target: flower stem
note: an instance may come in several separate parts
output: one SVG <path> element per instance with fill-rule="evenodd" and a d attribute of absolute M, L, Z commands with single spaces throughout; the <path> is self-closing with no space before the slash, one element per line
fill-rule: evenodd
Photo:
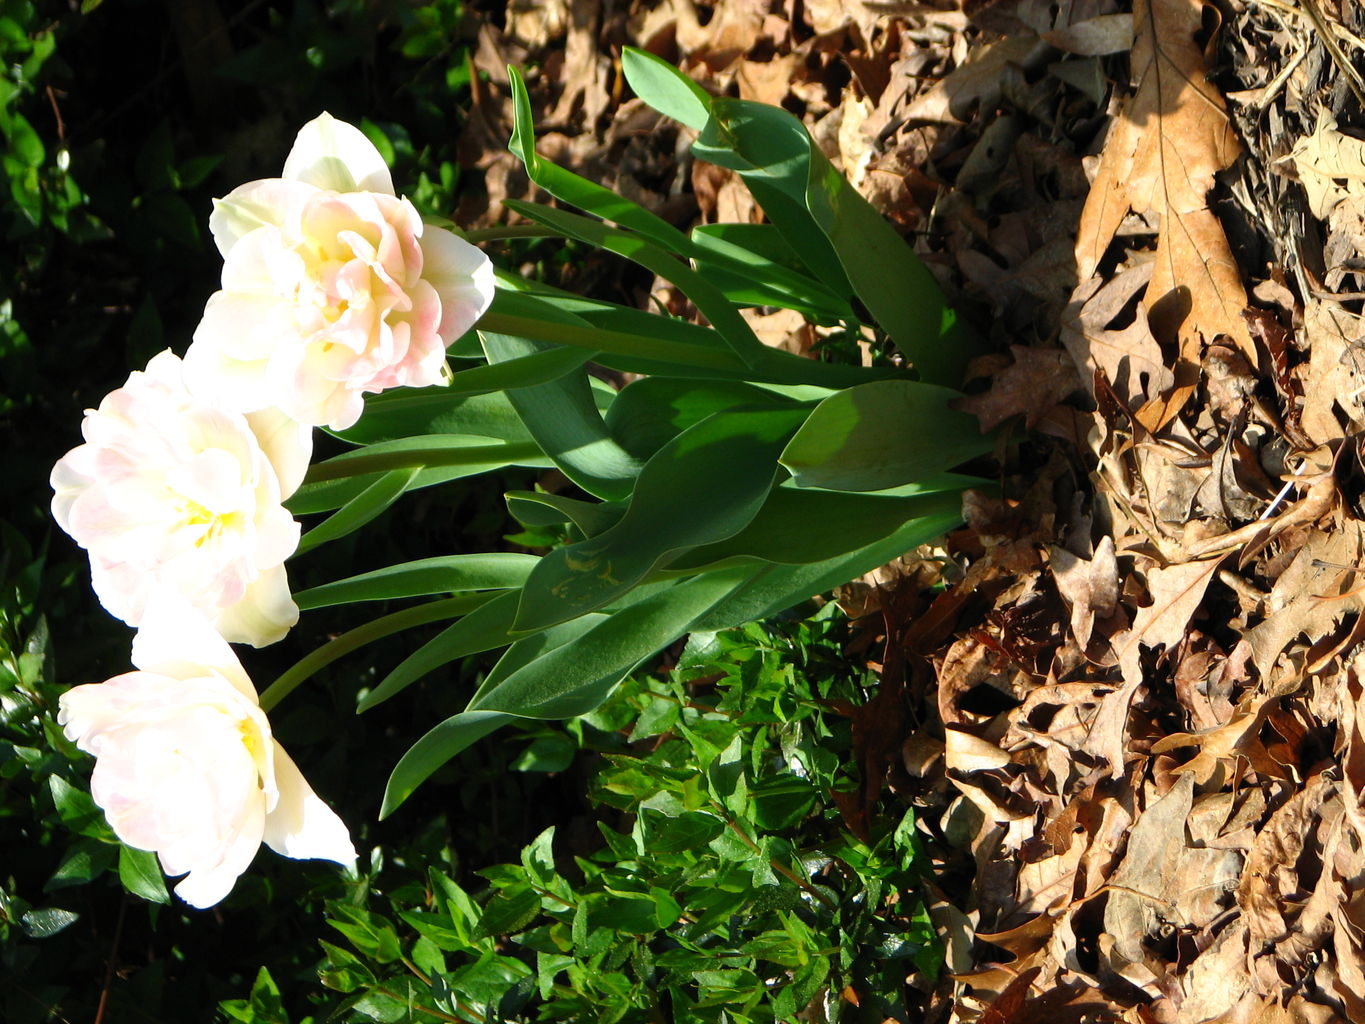
<path fill-rule="evenodd" d="M 538 446 L 530 442 L 509 442 L 500 444 L 472 444 L 461 446 L 445 445 L 376 452 L 367 450 L 347 454 L 310 466 L 304 482 L 315 483 L 416 467 L 427 468 L 498 463 L 504 465 L 513 464 L 518 459 L 539 457 L 542 453 Z"/>
<path fill-rule="evenodd" d="M 497 592 L 483 592 L 474 594 L 465 594 L 408 608 L 373 620 L 346 632 L 306 655 L 278 677 L 260 696 L 260 707 L 268 712 L 302 683 L 322 668 L 366 644 L 409 628 L 458 616 L 473 610 L 495 596 Z"/>
<path fill-rule="evenodd" d="M 522 224 L 475 230 L 463 230 L 458 233 L 471 244 L 477 244 L 482 242 L 518 238 L 541 238 L 550 237 L 565 238 L 564 233 L 545 226 L 533 224 Z"/>

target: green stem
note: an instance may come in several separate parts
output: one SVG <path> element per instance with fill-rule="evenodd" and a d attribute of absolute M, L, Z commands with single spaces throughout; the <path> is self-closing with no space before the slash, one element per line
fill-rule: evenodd
<path fill-rule="evenodd" d="M 548 237 L 565 238 L 564 233 L 541 225 L 525 224 L 485 229 L 461 231 L 459 235 L 472 244 L 516 238 L 544 238 Z"/>
<path fill-rule="evenodd" d="M 541 449 L 532 442 L 509 442 L 489 445 L 474 444 L 463 447 L 448 447 L 414 448 L 397 451 L 382 452 L 362 451 L 346 454 L 311 466 L 305 477 L 305 483 L 316 483 L 407 468 L 429 468 L 492 463 L 510 464 L 521 458 L 532 458 L 542 455 Z"/>
<path fill-rule="evenodd" d="M 771 868 L 791 881 L 831 910 L 837 911 L 838 907 L 834 901 L 775 859 L 769 857 L 768 862 Z M 733 819 L 724 813 L 724 808 L 713 802 L 713 807 L 720 812 L 729 827 L 753 852 L 762 856 L 761 847 L 752 840 Z"/>
<path fill-rule="evenodd" d="M 302 683 L 322 668 L 366 644 L 409 628 L 458 616 L 477 608 L 496 594 L 490 593 L 462 595 L 409 608 L 375 619 L 340 635 L 302 658 L 278 677 L 260 696 L 260 707 L 268 712 Z"/>
<path fill-rule="evenodd" d="M 711 370 L 732 371 L 741 379 L 745 374 L 746 364 L 731 352 L 673 341 L 579 325 L 545 321 L 534 318 L 490 312 L 485 314 L 476 325 L 478 330 L 587 349 L 595 352 L 670 362 L 680 366 Z"/>

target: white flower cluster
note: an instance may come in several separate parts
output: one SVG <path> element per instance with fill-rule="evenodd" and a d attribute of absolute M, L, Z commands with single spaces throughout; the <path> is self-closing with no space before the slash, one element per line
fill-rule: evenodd
<path fill-rule="evenodd" d="M 163 351 L 84 416 L 82 444 L 62 457 L 52 472 L 54 518 L 90 555 L 92 584 L 104 608 L 138 630 L 133 646 L 134 672 L 74 688 L 61 698 L 60 719 L 68 737 L 97 758 L 91 790 L 119 838 L 131 847 L 157 852 L 167 875 L 185 875 L 175 892 L 195 907 L 221 901 L 263 842 L 286 856 L 353 862 L 356 856 L 344 824 L 314 793 L 272 735 L 256 692 L 227 642 L 261 647 L 281 639 L 299 618 L 283 565 L 299 544 L 300 527 L 282 504 L 301 484 L 311 456 L 313 426 L 343 429 L 358 420 L 366 393 L 442 382 L 447 347 L 482 315 L 492 300 L 494 270 L 482 252 L 449 231 L 423 224 L 409 200 L 396 196 L 384 158 L 358 129 L 325 113 L 301 129 L 280 178 L 249 182 L 217 202 L 209 224 L 224 261 L 221 290 L 212 296 L 183 360 Z"/>

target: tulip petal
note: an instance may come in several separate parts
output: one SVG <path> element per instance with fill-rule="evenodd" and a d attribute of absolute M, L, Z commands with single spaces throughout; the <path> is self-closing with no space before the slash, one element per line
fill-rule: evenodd
<path fill-rule="evenodd" d="M 222 609 L 215 618 L 214 625 L 226 641 L 244 643 L 259 648 L 274 643 L 283 638 L 298 621 L 300 611 L 290 595 L 285 567 L 281 565 L 263 571 L 249 584 L 240 600 Z"/>
<path fill-rule="evenodd" d="M 312 428 L 289 417 L 276 407 L 246 414 L 247 421 L 263 452 L 274 468 L 280 487 L 280 500 L 286 499 L 298 489 L 309 466 L 313 447 Z"/>
<path fill-rule="evenodd" d="M 359 129 L 324 112 L 301 129 L 285 162 L 283 177 L 337 192 L 371 191 L 394 195 L 391 174 L 381 154 Z"/>
<path fill-rule="evenodd" d="M 447 230 L 428 226 L 420 240 L 423 257 L 423 278 L 434 287 L 441 300 L 441 321 L 437 332 L 447 346 L 473 326 L 491 304 L 495 287 L 495 277 L 492 263 L 483 251 Z"/>
<path fill-rule="evenodd" d="M 157 588 L 148 598 L 141 627 L 133 639 L 131 660 L 136 667 L 144 671 L 179 679 L 190 679 L 204 676 L 206 667 L 226 679 L 254 705 L 257 701 L 255 688 L 229 645 L 202 614 L 193 609 L 176 593 L 166 588 Z"/>
<path fill-rule="evenodd" d="M 225 257 L 240 238 L 263 226 L 284 227 L 288 214 L 318 191 L 317 186 L 286 178 L 254 180 L 240 186 L 221 199 L 215 199 L 209 224 L 212 235 L 221 255 Z"/>
<path fill-rule="evenodd" d="M 174 888 L 176 895 L 192 906 L 201 909 L 215 905 L 228 895 L 238 878 L 249 866 L 259 848 L 264 827 L 264 805 L 258 802 L 252 805 L 219 861 L 207 866 L 193 868 Z"/>
<path fill-rule="evenodd" d="M 263 841 L 281 855 L 296 859 L 328 859 L 348 867 L 356 862 L 356 854 L 345 824 L 314 792 L 290 757 L 275 740 L 274 745 L 274 768 L 279 797 L 275 807 L 266 815 Z"/>

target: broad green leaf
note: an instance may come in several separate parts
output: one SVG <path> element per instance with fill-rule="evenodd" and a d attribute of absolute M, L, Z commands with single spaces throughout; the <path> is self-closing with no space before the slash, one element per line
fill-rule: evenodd
<path fill-rule="evenodd" d="M 474 933 L 475 938 L 495 937 L 520 931 L 539 915 L 541 904 L 541 896 L 528 886 L 506 893 L 497 893 L 487 905 Z"/>
<path fill-rule="evenodd" d="M 746 367 L 762 366 L 773 350 L 760 342 L 749 325 L 721 291 L 680 260 L 642 236 L 613 228 L 585 217 L 544 206 L 508 199 L 504 205 L 531 220 L 550 226 L 565 234 L 624 256 L 674 284 L 687 295 L 723 338 Z"/>
<path fill-rule="evenodd" d="M 488 462 L 470 462 L 463 465 L 420 469 L 407 489 L 412 491 L 449 482 L 453 480 L 514 467 L 545 469 L 554 467 L 554 462 L 532 445 L 523 448 L 494 444 L 483 448 L 490 456 Z M 284 504 L 294 515 L 305 515 L 334 510 L 353 500 L 382 478 L 383 473 L 372 473 L 305 485 Z M 507 457 L 510 452 L 513 456 L 510 461 Z"/>
<path fill-rule="evenodd" d="M 536 662 L 551 651 L 578 640 L 587 632 L 606 619 L 604 614 L 594 613 L 581 616 L 568 622 L 560 623 L 515 640 L 502 655 L 482 681 L 469 703 L 470 707 L 476 706 L 484 695 L 502 685 L 503 681 L 516 672 Z"/>
<path fill-rule="evenodd" d="M 655 569 L 694 547 L 723 540 L 742 530 L 760 509 L 774 480 L 777 454 L 807 414 L 799 408 L 733 412 L 713 415 L 677 435 L 652 456 L 640 474 L 626 512 L 618 523 L 596 536 L 550 552 L 538 563 L 524 586 L 514 628 L 531 632 L 609 604 Z"/>
<path fill-rule="evenodd" d="M 294 553 L 295 557 L 301 555 L 324 543 L 344 537 L 370 522 L 390 507 L 410 486 L 420 472 L 420 467 L 390 470 L 332 515 L 302 536 Z"/>
<path fill-rule="evenodd" d="M 740 381 L 701 380 L 675 377 L 647 377 L 635 381 L 624 387 L 606 412 L 605 419 L 608 427 L 627 449 L 640 458 L 648 458 L 679 433 L 715 413 L 728 410 L 790 408 L 796 403 L 787 396 Z"/>
<path fill-rule="evenodd" d="M 831 166 L 799 120 L 781 108 L 750 101 L 722 98 L 712 103 L 712 117 L 693 150 L 698 157 L 737 170 L 766 213 L 816 277 L 843 296 L 852 290 L 909 358 L 923 379 L 950 385 L 960 384 L 962 369 L 976 348 L 975 334 L 957 319 L 929 271 L 906 243 L 867 201 Z"/>
<path fill-rule="evenodd" d="M 909 521 L 927 516 L 957 516 L 963 499 L 958 491 L 898 496 L 858 494 L 798 488 L 788 484 L 774 488 L 759 512 L 743 531 L 726 540 L 694 549 L 670 564 L 670 570 L 693 570 L 732 558 L 750 557 L 781 564 L 798 564 L 825 561 L 877 542 L 897 532 Z"/>
<path fill-rule="evenodd" d="M 587 536 L 594 536 L 618 522 L 625 511 L 625 505 L 613 502 L 593 503 L 546 492 L 508 492 L 505 496 L 509 513 L 524 525 L 530 527 L 545 526 L 571 522 Z"/>
<path fill-rule="evenodd" d="M 442 722 L 420 738 L 398 762 L 388 781 L 380 817 L 389 815 L 437 768 L 514 717 L 559 718 L 592 711 L 631 669 L 688 631 L 690 623 L 744 584 L 752 575 L 743 569 L 714 573 L 678 584 L 654 587 L 644 598 L 607 616 L 594 616 L 593 627 L 570 641 L 525 657 L 536 648 L 525 641 L 513 660 L 525 662 L 489 687 L 483 687 L 468 709 Z M 558 637 L 570 636 L 570 631 L 559 631 Z M 496 600 L 502 602 L 513 595 L 502 595 Z"/>
<path fill-rule="evenodd" d="M 485 436 L 457 434 L 430 434 L 372 443 L 360 449 L 342 454 L 311 466 L 305 479 L 307 484 L 390 471 L 396 469 L 499 464 L 503 466 L 520 464 L 520 460 L 539 457 L 542 453 L 534 442 L 505 442 Z M 554 388 L 554 383 L 538 387 Z"/>
<path fill-rule="evenodd" d="M 711 97 L 702 86 L 671 64 L 644 50 L 628 46 L 623 48 L 621 58 L 622 70 L 630 86 L 641 100 L 664 115 L 697 131 L 701 131 L 709 120 Z"/>
<path fill-rule="evenodd" d="M 652 852 L 675 852 L 702 847 L 721 833 L 725 827 L 722 819 L 711 813 L 702 811 L 684 811 L 678 815 L 667 816 L 660 811 L 646 808 L 641 811 L 648 849 Z"/>
<path fill-rule="evenodd" d="M 520 586 L 539 558 L 528 554 L 492 552 L 424 558 L 387 567 L 318 586 L 295 594 L 294 599 L 301 610 L 376 600 L 386 600 L 485 589 L 507 589 Z"/>
<path fill-rule="evenodd" d="M 594 361 L 633 372 L 732 377 L 744 370 L 744 365 L 716 331 L 675 318 L 555 292 L 499 289 L 491 309 L 480 322 L 482 330 L 518 335 L 539 341 L 590 349 Z"/>
<path fill-rule="evenodd" d="M 121 845 L 119 849 L 118 869 L 121 882 L 127 891 L 150 902 L 166 904 L 171 901 L 156 854 Z"/>
<path fill-rule="evenodd" d="M 891 367 L 868 368 L 813 360 L 778 349 L 767 348 L 760 365 L 747 369 L 715 330 L 671 317 L 545 290 L 499 290 L 492 309 L 480 322 L 485 329 L 565 345 L 581 346 L 595 351 L 595 360 L 603 365 L 634 373 L 728 379 L 783 385 L 808 385 L 837 389 L 879 378 L 907 377 L 909 372 Z M 547 322 L 556 311 L 572 316 L 561 322 Z"/>
<path fill-rule="evenodd" d="M 513 105 L 514 128 L 507 148 L 523 162 L 531 180 L 558 199 L 637 232 L 668 251 L 685 254 L 690 246 L 687 236 L 663 219 L 605 187 L 555 165 L 536 154 L 531 105 L 521 74 L 515 67 L 508 68 Z"/>
<path fill-rule="evenodd" d="M 590 352 L 566 348 L 552 348 L 494 366 L 480 365 L 456 371 L 451 382 L 442 388 L 393 389 L 367 399 L 364 414 L 354 426 L 336 435 L 357 444 L 427 433 L 478 433 L 510 440 L 528 439 L 502 393 L 506 390 L 549 382 L 579 368 L 592 357 Z"/>
<path fill-rule="evenodd" d="M 44 893 L 75 885 L 86 884 L 113 866 L 117 858 L 117 848 L 104 841 L 83 837 L 69 845 L 58 866 L 43 886 Z"/>
<path fill-rule="evenodd" d="M 367 398 L 363 415 L 355 425 L 337 435 L 348 442 L 360 444 L 399 440 L 422 435 L 472 435 L 509 442 L 528 442 L 532 439 L 505 393 L 462 395 L 453 386 L 446 388 L 396 388 Z M 547 349 L 524 358 L 547 356 L 552 352 L 562 354 L 565 349 Z M 579 363 L 579 358 L 588 358 L 582 353 L 568 350 L 574 357 L 569 363 Z M 554 378 L 577 369 L 571 365 Z M 523 361 L 510 360 L 504 366 Z M 500 369 L 495 366 L 478 369 Z"/>
<path fill-rule="evenodd" d="M 455 659 L 490 650 L 511 642 L 510 630 L 520 596 L 519 592 L 507 592 L 494 596 L 416 650 L 390 672 L 376 687 L 362 698 L 358 706 L 358 712 L 367 711 L 422 677 Z"/>
<path fill-rule="evenodd" d="M 741 305 L 782 307 L 796 310 L 821 323 L 852 322 L 858 319 L 848 300 L 827 288 L 808 274 L 776 228 L 769 224 L 714 224 L 695 227 L 691 236 L 699 251 L 692 257 L 696 270 L 723 290 L 731 301 Z"/>
<path fill-rule="evenodd" d="M 448 718 L 427 732 L 398 760 L 387 782 L 379 817 L 386 818 L 403 803 L 420 784 L 449 760 L 511 720 L 513 716 L 496 712 L 478 711 L 465 711 Z"/>
<path fill-rule="evenodd" d="M 749 622 L 772 617 L 816 595 L 838 586 L 896 558 L 921 544 L 936 539 L 961 523 L 961 515 L 954 513 L 911 520 L 889 537 L 867 546 L 824 561 L 795 566 L 766 565 L 690 625 L 691 632 L 712 632 Z"/>
<path fill-rule="evenodd" d="M 847 301 L 854 294 L 836 252 L 806 206 L 806 194 L 811 172 L 812 140 L 799 121 L 779 118 L 781 111 L 756 103 L 748 105 L 755 113 L 747 120 L 736 116 L 750 108 L 732 106 L 736 100 L 715 100 L 712 107 L 712 115 L 692 149 L 697 158 L 737 171 L 767 216 L 813 277 Z M 755 130 L 753 122 L 762 117 L 765 127 Z"/>
<path fill-rule="evenodd" d="M 481 688 L 467 710 L 491 710 L 528 718 L 563 718 L 585 713 L 597 707 L 619 680 L 635 666 L 687 632 L 692 623 L 752 578 L 753 570 L 743 567 L 699 576 L 657 591 L 644 599 L 613 611 L 576 639 L 549 650 L 497 682 L 495 686 Z"/>
<path fill-rule="evenodd" d="M 505 595 L 494 592 L 469 593 L 435 601 L 382 616 L 339 635 L 302 658 L 279 676 L 260 696 L 262 710 L 269 711 L 281 699 L 322 668 L 374 641 L 414 627 L 461 616 Z"/>
<path fill-rule="evenodd" d="M 838 392 L 820 403 L 790 442 L 780 458 L 799 485 L 851 491 L 877 491 L 902 486 L 939 473 L 993 448 L 994 438 L 981 434 L 976 418 L 949 407 L 961 394 L 948 388 L 912 381 L 877 381 Z"/>
<path fill-rule="evenodd" d="M 550 383 L 509 392 L 508 397 L 539 446 L 572 481 L 590 493 L 607 500 L 618 500 L 629 494 L 640 464 L 614 440 L 602 419 L 586 374 L 580 373 Z M 544 348 L 542 343 L 499 334 L 481 332 L 481 337 L 491 364 L 519 357 Z"/>
<path fill-rule="evenodd" d="M 60 819 L 71 830 L 83 836 L 98 839 L 108 839 L 113 837 L 103 812 L 88 793 L 72 785 L 59 775 L 53 774 L 48 777 L 49 789 Z"/>
<path fill-rule="evenodd" d="M 19 922 L 24 932 L 29 938 L 44 939 L 56 934 L 78 920 L 80 915 L 72 911 L 51 907 L 26 910 L 22 915 Z"/>
<path fill-rule="evenodd" d="M 911 247 L 867 200 L 813 146 L 812 155 L 813 170 L 807 202 L 815 218 L 831 242 L 854 289 L 876 321 L 912 363 L 922 380 L 956 387 L 961 384 L 968 361 L 980 351 L 980 339 L 950 305 L 932 274 Z"/>

